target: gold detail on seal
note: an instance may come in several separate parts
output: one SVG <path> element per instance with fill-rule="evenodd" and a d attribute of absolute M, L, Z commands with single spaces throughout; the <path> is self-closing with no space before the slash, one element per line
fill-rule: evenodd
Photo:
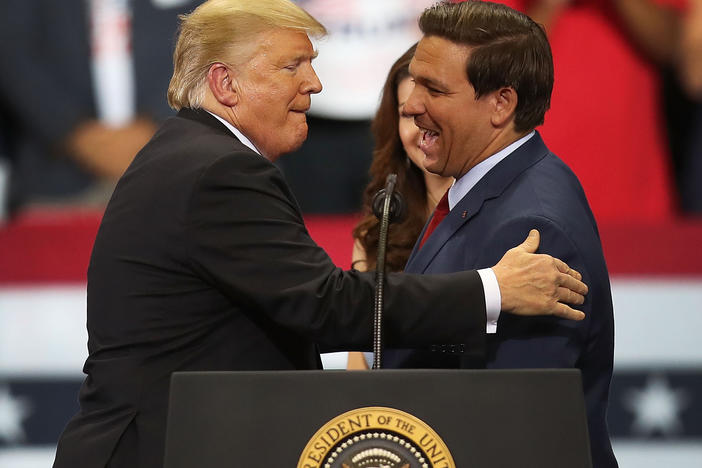
<path fill-rule="evenodd" d="M 409 447 L 413 445 L 423 451 L 426 458 L 419 458 L 420 462 L 418 466 L 434 468 L 457 468 L 446 445 L 431 427 L 413 415 L 397 409 L 386 407 L 363 407 L 346 412 L 329 421 L 315 433 L 304 449 L 298 462 L 297 468 L 324 468 L 330 465 L 329 460 L 336 457 L 335 453 L 339 453 L 360 440 L 369 440 L 375 437 L 394 441 L 396 443 Z"/>

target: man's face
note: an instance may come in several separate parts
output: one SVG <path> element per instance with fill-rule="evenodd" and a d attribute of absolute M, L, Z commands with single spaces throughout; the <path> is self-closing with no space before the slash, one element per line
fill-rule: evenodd
<path fill-rule="evenodd" d="M 491 121 L 491 99 L 489 95 L 476 100 L 474 89 L 468 80 L 465 69 L 470 52 L 470 48 L 436 36 L 423 37 L 419 43 L 414 57 L 410 65 L 410 73 L 415 81 L 415 87 L 405 105 L 404 112 L 414 116 L 415 122 L 421 131 L 420 148 L 425 155 L 424 166 L 428 171 L 444 176 L 460 177 L 476 164 L 490 156 L 490 145 L 496 136 Z"/>
<path fill-rule="evenodd" d="M 238 102 L 233 108 L 235 126 L 240 129 L 267 158 L 273 160 L 300 147 L 306 138 L 308 129 L 305 112 L 309 110 L 311 100 L 310 95 L 321 92 L 322 86 L 310 62 L 317 55 L 306 33 L 287 29 L 278 29 L 264 33 L 260 36 L 258 49 L 250 61 L 240 68 L 236 75 L 236 87 Z"/>

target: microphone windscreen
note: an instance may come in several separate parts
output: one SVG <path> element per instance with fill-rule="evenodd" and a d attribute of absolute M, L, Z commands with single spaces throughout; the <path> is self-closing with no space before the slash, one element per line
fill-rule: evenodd
<path fill-rule="evenodd" d="M 399 192 L 393 191 L 390 203 L 389 212 L 389 223 L 401 222 L 405 218 L 406 212 L 406 205 L 402 196 Z M 372 201 L 372 209 L 374 214 L 379 220 L 382 219 L 382 213 L 386 195 L 386 189 L 382 189 L 376 193 Z"/>

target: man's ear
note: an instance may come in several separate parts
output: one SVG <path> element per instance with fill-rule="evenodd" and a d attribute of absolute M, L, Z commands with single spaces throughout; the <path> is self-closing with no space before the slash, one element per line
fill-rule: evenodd
<path fill-rule="evenodd" d="M 234 81 L 234 77 L 230 68 L 223 64 L 218 62 L 211 65 L 207 75 L 207 79 L 209 87 L 216 100 L 220 103 L 228 107 L 234 107 L 238 102 L 238 95 Z"/>
<path fill-rule="evenodd" d="M 491 118 L 491 123 L 497 127 L 502 127 L 509 123 L 513 119 L 516 112 L 516 108 L 518 103 L 517 91 L 510 87 L 503 87 L 494 92 L 493 97 L 494 101 L 493 112 Z"/>

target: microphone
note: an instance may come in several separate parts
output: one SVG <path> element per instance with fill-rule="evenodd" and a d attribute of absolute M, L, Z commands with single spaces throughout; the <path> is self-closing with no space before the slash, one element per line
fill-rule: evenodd
<path fill-rule="evenodd" d="M 373 348 L 374 356 L 372 369 L 382 369 L 382 328 L 383 294 L 388 224 L 401 221 L 406 213 L 406 206 L 400 193 L 395 191 L 397 179 L 397 174 L 389 174 L 386 179 L 385 188 L 379 191 L 372 200 L 372 208 L 375 215 L 380 221 L 375 280 L 374 324 L 373 329 Z"/>
<path fill-rule="evenodd" d="M 390 199 L 389 214 L 388 222 L 390 224 L 403 221 L 406 214 L 406 205 L 402 196 L 399 192 L 392 191 Z M 382 220 L 384 204 L 386 197 L 386 188 L 383 188 L 374 195 L 371 206 L 374 214 L 379 220 Z M 395 175 L 391 173 L 388 177 Z"/>

